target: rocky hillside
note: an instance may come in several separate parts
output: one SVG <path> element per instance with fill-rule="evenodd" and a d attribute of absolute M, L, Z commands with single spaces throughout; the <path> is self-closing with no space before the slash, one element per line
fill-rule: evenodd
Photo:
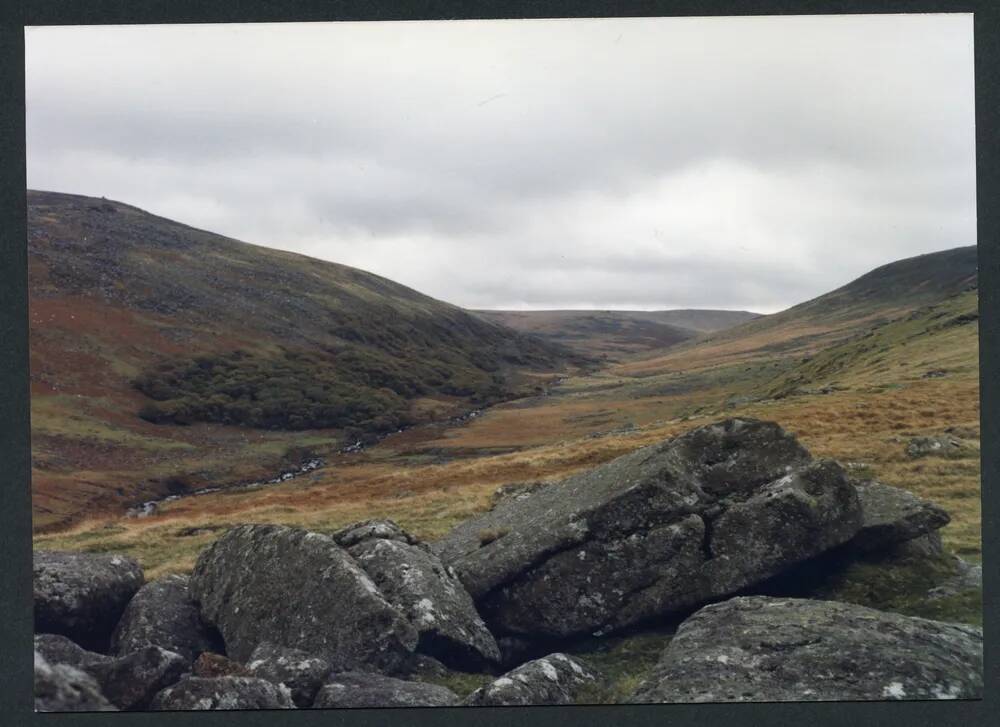
<path fill-rule="evenodd" d="M 976 626 L 928 619 L 946 602 L 981 596 L 981 571 L 943 552 L 937 532 L 950 516 L 934 504 L 877 481 L 856 479 L 834 460 L 816 460 L 794 437 L 773 422 L 729 418 L 662 441 L 561 481 L 501 494 L 493 510 L 460 524 L 437 543 L 425 544 L 390 520 L 367 520 L 327 533 L 277 525 L 244 524 L 228 529 L 200 554 L 191 574 L 145 583 L 141 566 L 126 555 L 37 551 L 34 570 L 36 708 L 43 711 L 226 709 L 530 705 L 623 702 L 785 701 L 980 698 L 983 690 L 982 630 Z M 601 641 L 640 629 L 663 635 L 654 663 L 629 662 L 627 676 L 602 672 Z M 878 609 L 874 589 L 849 588 L 858 566 L 874 570 L 867 583 L 888 583 L 910 599 L 907 608 Z"/>
<path fill-rule="evenodd" d="M 209 470 L 216 481 L 229 469 L 233 478 L 256 474 L 244 464 L 280 465 L 282 431 L 324 430 L 323 441 L 349 441 L 482 406 L 535 388 L 580 359 L 557 345 L 515 331 L 375 275 L 348 267 L 240 242 L 182 225 L 118 202 L 47 192 L 28 192 L 31 343 L 36 512 L 42 524 L 94 503 L 154 490 L 168 477 L 203 479 L 198 470 Z M 253 453 L 240 446 L 250 435 L 257 441 Z"/>
<path fill-rule="evenodd" d="M 485 310 L 475 311 L 481 316 L 526 333 L 534 334 L 572 349 L 582 354 L 612 361 L 621 360 L 629 356 L 669 347 L 705 334 L 726 329 L 757 317 L 758 314 L 742 311 L 710 310 L 684 310 L 644 311 L 555 310 L 523 311 Z"/>

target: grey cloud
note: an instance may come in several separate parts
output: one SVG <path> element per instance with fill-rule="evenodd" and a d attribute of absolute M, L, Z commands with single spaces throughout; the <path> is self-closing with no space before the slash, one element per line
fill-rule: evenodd
<path fill-rule="evenodd" d="M 223 234 L 364 267 L 446 300 L 475 307 L 694 307 L 777 309 L 820 294 L 888 260 L 975 242 L 973 96 L 970 16 L 885 16 L 869 17 L 702 19 L 30 29 L 27 36 L 28 185 L 116 198 Z"/>

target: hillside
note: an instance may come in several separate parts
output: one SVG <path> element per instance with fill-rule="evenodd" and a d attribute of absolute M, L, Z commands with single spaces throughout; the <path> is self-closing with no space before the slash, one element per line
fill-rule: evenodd
<path fill-rule="evenodd" d="M 704 339 L 680 346 L 664 354 L 624 364 L 617 370 L 626 375 L 649 375 L 665 371 L 734 363 L 764 358 L 808 355 L 874 326 L 894 320 L 922 306 L 933 304 L 953 295 L 977 288 L 977 255 L 975 246 L 967 246 L 897 261 L 880 267 L 835 290 L 772 315 L 764 316 L 710 335 Z"/>
<path fill-rule="evenodd" d="M 301 455 L 289 450 L 327 448 L 492 403 L 535 388 L 579 360 L 556 345 L 522 334 L 365 271 L 232 240 L 161 218 L 119 202 L 46 192 L 29 192 L 28 206 L 35 523 L 43 525 L 98 506 L 213 481 L 255 477 Z"/>
<path fill-rule="evenodd" d="M 615 361 L 654 350 L 666 348 L 711 332 L 722 330 L 757 317 L 754 313 L 743 311 L 708 310 L 623 311 L 613 310 L 549 310 L 527 311 L 477 310 L 480 316 L 523 332 L 537 335 L 586 355 Z"/>

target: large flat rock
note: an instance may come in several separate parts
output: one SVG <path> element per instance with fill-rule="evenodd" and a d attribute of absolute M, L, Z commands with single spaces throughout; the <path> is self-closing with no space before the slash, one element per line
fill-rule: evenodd
<path fill-rule="evenodd" d="M 735 592 L 851 539 L 863 522 L 857 493 L 840 466 L 830 461 L 813 461 L 807 450 L 775 423 L 733 418 L 630 453 L 584 473 L 498 505 L 493 510 L 460 525 L 432 547 L 445 563 L 456 571 L 490 625 L 506 633 L 561 637 L 620 629 L 658 615 L 681 611 Z"/>
<path fill-rule="evenodd" d="M 913 618 L 842 602 L 756 597 L 736 598 L 703 608 L 682 623 L 651 675 L 629 701 L 662 703 L 685 702 L 782 701 L 921 699 L 968 699 L 981 697 L 983 684 L 982 631 L 974 627 Z"/>
<path fill-rule="evenodd" d="M 249 661 L 254 650 L 263 643 L 292 648 L 326 659 L 336 671 L 363 668 L 376 671 L 390 671 L 403 667 L 417 645 L 417 632 L 403 614 L 392 606 L 352 557 L 327 535 L 277 525 L 242 525 L 230 530 L 199 556 L 190 583 L 192 597 L 199 606 L 202 616 L 219 630 L 225 642 L 227 655 L 241 662 Z"/>

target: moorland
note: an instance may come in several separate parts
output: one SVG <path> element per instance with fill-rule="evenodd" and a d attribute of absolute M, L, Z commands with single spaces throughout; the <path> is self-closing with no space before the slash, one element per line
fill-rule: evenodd
<path fill-rule="evenodd" d="M 556 481 L 700 425 L 735 416 L 777 421 L 816 456 L 838 459 L 858 478 L 874 478 L 932 500 L 952 516 L 941 534 L 946 551 L 976 563 L 981 556 L 977 257 L 973 245 L 889 263 L 830 292 L 773 315 L 715 311 L 646 314 L 613 312 L 469 312 L 362 271 L 230 240 L 106 200 L 32 191 L 29 196 L 33 497 L 36 548 L 124 553 L 138 559 L 149 578 L 190 571 L 199 552 L 235 523 L 269 522 L 329 533 L 364 518 L 389 517 L 420 538 L 434 542 L 458 523 L 489 508 L 498 486 Z M 901 612 L 975 623 L 982 619 L 978 600 L 928 606 L 907 599 L 906 583 L 885 584 L 885 572 L 863 563 L 828 587 L 841 598 Z M 649 629 L 596 642 L 584 639 L 576 649 L 627 691 L 663 648 L 664 633 Z M 243 489 L 235 486 L 275 475 L 315 458 L 323 465 L 277 484 Z M 148 517 L 126 517 L 128 507 L 169 495 Z M 939 451 L 917 452 L 911 445 L 923 436 L 952 442 Z M 448 684 L 468 693 L 480 677 L 453 673 Z"/>

